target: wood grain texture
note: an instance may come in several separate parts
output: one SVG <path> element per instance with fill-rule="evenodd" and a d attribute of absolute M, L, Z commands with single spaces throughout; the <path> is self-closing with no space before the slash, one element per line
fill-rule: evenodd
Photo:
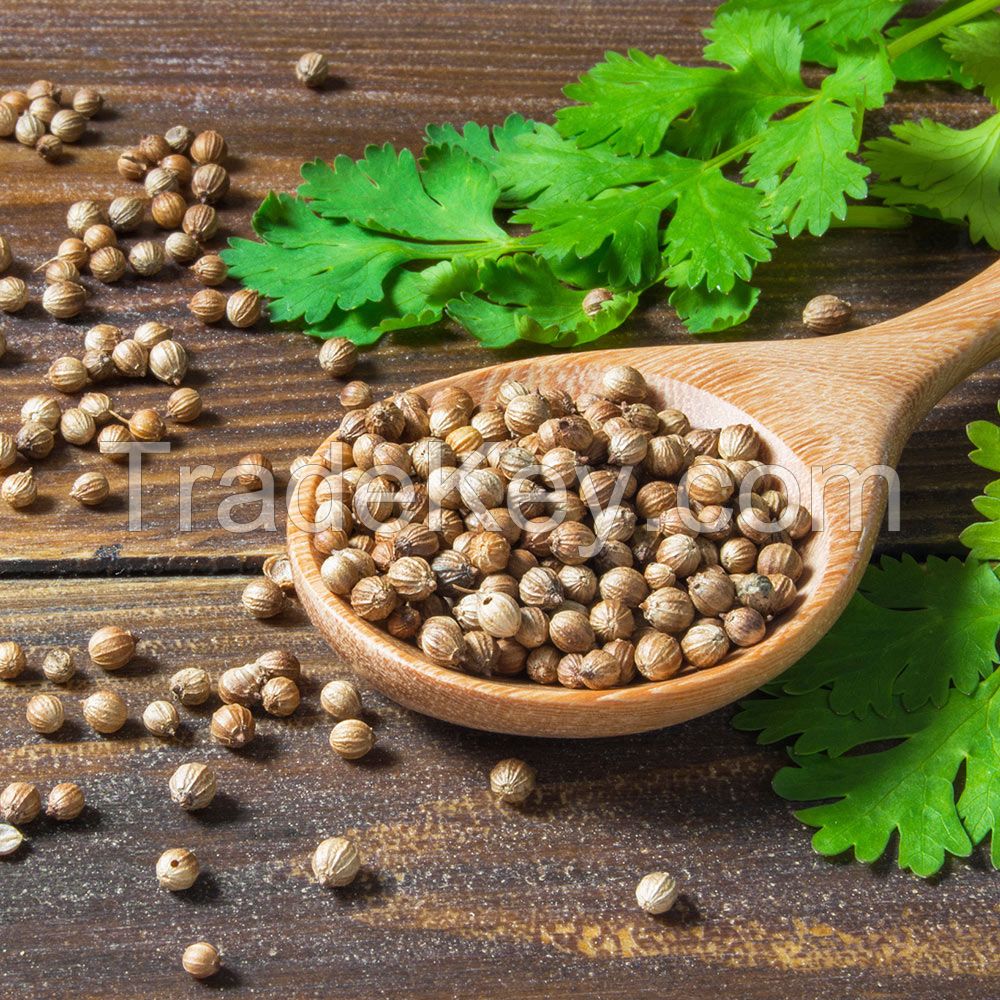
<path fill-rule="evenodd" d="M 369 758 L 353 765 L 335 758 L 325 742 L 330 724 L 317 705 L 321 683 L 346 673 L 296 607 L 274 623 L 248 622 L 236 606 L 244 578 L 0 582 L 0 633 L 14 627 L 28 648 L 31 672 L 0 686 L 0 775 L 49 787 L 60 779 L 80 782 L 90 804 L 81 820 L 60 826 L 43 820 L 26 827 L 29 847 L 0 864 L 3 893 L 0 998 L 193 997 L 204 994 L 178 967 L 183 946 L 203 937 L 225 952 L 228 971 L 215 984 L 224 995 L 273 998 L 480 997 L 501 992 L 515 998 L 641 996 L 685 999 L 724 991 L 743 1000 L 952 997 L 969 999 L 995 995 L 1000 965 L 992 940 L 999 910 L 985 855 L 950 864 L 941 878 L 922 882 L 891 867 L 830 862 L 811 854 L 805 832 L 768 785 L 783 755 L 731 730 L 725 712 L 644 737 L 578 742 L 491 736 L 430 721 L 361 688 L 379 742 Z M 185 712 L 183 738 L 167 744 L 142 733 L 137 720 L 145 703 L 164 694 L 172 670 L 199 663 L 215 674 L 277 644 L 298 652 L 307 678 L 303 707 L 290 721 L 260 717 L 258 740 L 241 753 L 226 751 L 207 737 L 210 707 Z M 23 721 L 24 704 L 33 692 L 61 690 L 40 678 L 39 658 L 52 643 L 71 646 L 81 658 L 81 675 L 64 694 L 69 722 L 54 738 L 35 736 Z M 323 891 L 308 878 L 309 854 L 320 838 L 346 831 L 356 838 L 365 863 L 359 883 L 344 892 Z M 183 814 L 169 800 L 165 784 L 174 767 L 186 760 L 208 760 L 219 774 L 220 797 L 204 814 Z M 497 807 L 486 790 L 488 770 L 501 757 L 517 754 L 538 769 L 541 792 L 523 811 Z M 102 675 L 82 654 L 90 631 L 109 622 L 128 623 L 140 639 L 138 660 L 116 675 Z M 78 701 L 100 685 L 120 692 L 132 719 L 119 737 L 100 738 L 82 726 Z M 663 918 L 645 917 L 633 904 L 638 874 L 660 868 L 674 871 L 685 887 L 677 909 Z M 157 887 L 152 869 L 163 848 L 184 845 L 198 853 L 205 873 L 192 891 L 174 896 Z"/>
<path fill-rule="evenodd" d="M 33 268 L 52 255 L 64 233 L 65 208 L 78 197 L 109 198 L 136 190 L 115 173 L 116 154 L 143 134 L 180 122 L 223 130 L 233 151 L 233 183 L 220 237 L 248 231 L 249 214 L 267 189 L 294 189 L 299 163 L 317 156 L 360 155 L 367 142 L 417 143 L 427 121 L 499 121 L 513 111 L 547 120 L 561 102 L 560 89 L 608 49 L 637 45 L 685 60 L 696 60 L 710 3 L 653 3 L 432 2 L 416 0 L 376 4 L 301 2 L 240 4 L 234 23 L 226 5 L 193 2 L 132 4 L 127 15 L 91 0 L 65 6 L 11 1 L 0 12 L 0 80 L 12 87 L 45 75 L 69 88 L 91 84 L 107 94 L 109 108 L 62 166 L 48 166 L 13 141 L 0 141 L 0 227 L 10 238 L 37 301 L 42 285 Z M 230 571 L 255 565 L 284 525 L 279 506 L 275 533 L 228 533 L 218 527 L 217 507 L 229 492 L 210 479 L 194 488 L 193 531 L 178 539 L 177 482 L 181 465 L 228 468 L 250 448 L 268 453 L 279 472 L 322 439 L 334 424 L 334 385 L 317 369 L 315 344 L 296 334 L 200 327 L 186 313 L 185 303 L 197 287 L 190 276 L 169 268 L 156 280 L 99 289 L 85 313 L 71 323 L 49 320 L 36 303 L 19 316 L 0 318 L 12 351 L 0 364 L 0 427 L 12 426 L 23 398 L 37 391 L 52 357 L 81 350 L 83 331 L 101 319 L 129 328 L 150 317 L 171 323 L 194 356 L 191 383 L 203 391 L 209 413 L 199 424 L 174 433 L 172 454 L 147 463 L 143 532 L 128 532 L 122 469 L 109 469 L 117 500 L 102 511 L 80 510 L 66 494 L 82 469 L 109 465 L 92 452 L 61 447 L 38 471 L 42 499 L 32 513 L 0 512 L 0 530 L 17 541 L 0 550 L 0 573 Z M 922 220 L 903 233 L 832 232 L 818 248 L 810 238 L 782 244 L 773 262 L 758 269 L 765 300 L 749 325 L 717 339 L 799 337 L 801 306 L 816 292 L 833 291 L 853 301 L 858 325 L 868 325 L 915 307 L 972 276 L 995 257 L 952 227 Z M 982 478 L 965 460 L 964 422 L 990 413 L 1000 392 L 996 368 L 991 366 L 946 401 L 916 435 L 902 462 L 904 537 L 882 536 L 883 549 L 952 547 Z M 390 337 L 358 370 L 383 392 L 524 355 L 531 347 L 495 354 L 455 331 Z M 983 102 L 947 87 L 908 87 L 871 125 L 930 114 L 954 125 L 971 124 L 985 113 Z M 612 349 L 691 341 L 669 309 L 654 296 L 625 328 L 599 344 Z M 316 94 L 294 81 L 291 64 L 302 50 L 318 46 L 330 50 L 338 80 Z M 112 389 L 120 407 L 163 406 L 168 393 L 164 386 L 125 384 Z"/>

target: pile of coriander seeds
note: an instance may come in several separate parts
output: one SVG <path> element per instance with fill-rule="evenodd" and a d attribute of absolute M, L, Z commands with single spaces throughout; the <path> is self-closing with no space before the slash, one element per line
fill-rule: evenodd
<path fill-rule="evenodd" d="M 572 396 L 508 379 L 492 399 L 477 404 L 462 388 L 444 388 L 428 401 L 412 391 L 374 404 L 362 390 L 340 393 L 347 412 L 320 463 L 314 545 L 323 558 L 320 575 L 329 590 L 396 638 L 414 643 L 435 664 L 481 676 L 525 676 L 534 682 L 600 690 L 712 667 L 734 650 L 761 642 L 771 621 L 794 604 L 804 564 L 796 546 L 812 531 L 809 510 L 787 501 L 782 483 L 762 468 L 762 441 L 747 424 L 694 430 L 683 412 L 650 406 L 650 390 L 639 371 L 621 365 L 605 371 L 599 392 Z M 749 476 L 753 487 L 741 501 L 741 485 Z"/>
<path fill-rule="evenodd" d="M 79 88 L 69 98 L 60 87 L 48 80 L 38 79 L 24 90 L 9 90 L 0 97 L 0 138 L 12 137 L 22 145 L 33 148 L 42 160 L 53 163 L 63 157 L 65 144 L 77 143 L 83 136 L 89 121 L 101 111 L 104 103 L 102 95 L 91 88 Z"/>

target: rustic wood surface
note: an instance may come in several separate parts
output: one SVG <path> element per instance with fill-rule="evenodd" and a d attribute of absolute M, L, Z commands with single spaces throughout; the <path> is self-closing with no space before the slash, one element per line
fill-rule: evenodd
<path fill-rule="evenodd" d="M 329 433 L 336 387 L 315 366 L 316 345 L 294 334 L 197 327 L 183 308 L 195 285 L 189 276 L 170 269 L 154 281 L 101 288 L 82 317 L 66 324 L 48 320 L 37 305 L 0 323 L 12 349 L 0 363 L 0 426 L 9 429 L 54 356 L 80 352 L 83 332 L 100 319 L 131 328 L 146 317 L 173 323 L 194 355 L 193 383 L 206 395 L 209 414 L 173 436 L 173 452 L 147 466 L 143 532 L 128 533 L 123 472 L 110 467 L 118 499 L 104 511 L 81 511 L 65 493 L 83 468 L 109 468 L 91 451 L 60 448 L 38 469 L 42 498 L 32 513 L 0 512 L 0 629 L 30 647 L 32 670 L 20 682 L 0 685 L 0 782 L 79 780 L 91 805 L 76 824 L 34 823 L 28 848 L 0 865 L 0 998 L 199 996 L 179 967 L 180 950 L 198 937 L 214 941 L 226 952 L 227 970 L 210 985 L 236 996 L 287 997 L 704 996 L 721 990 L 744 998 L 983 997 L 998 993 L 996 881 L 981 853 L 925 883 L 883 865 L 832 863 L 812 855 L 806 832 L 767 785 L 782 756 L 730 730 L 727 710 L 661 733 L 626 739 L 567 743 L 489 736 L 426 720 L 366 691 L 380 745 L 369 760 L 353 767 L 332 757 L 317 700 L 320 683 L 345 671 L 296 608 L 274 625 L 248 622 L 237 607 L 244 576 L 283 543 L 280 516 L 273 532 L 224 533 L 214 514 L 229 491 L 210 481 L 194 489 L 194 532 L 177 534 L 178 467 L 211 464 L 221 473 L 247 451 L 264 451 L 279 471 Z M 101 89 L 110 105 L 66 163 L 52 168 L 12 142 L 0 140 L 0 229 L 15 245 L 17 274 L 28 277 L 64 238 L 64 210 L 79 197 L 109 198 L 134 190 L 113 170 L 118 149 L 179 122 L 223 130 L 236 156 L 225 231 L 246 232 L 248 215 L 267 189 L 291 190 L 305 158 L 360 153 L 367 142 L 416 143 L 428 121 L 499 121 L 512 111 L 548 119 L 564 85 L 611 48 L 636 46 L 694 60 L 709 3 L 325 2 L 51 4 L 9 0 L 0 9 L 0 90 L 42 78 Z M 923 221 L 898 234 L 843 232 L 785 245 L 760 274 L 765 303 L 740 333 L 754 338 L 803 336 L 797 315 L 810 295 L 831 290 L 853 301 L 859 326 L 914 308 L 978 272 L 995 257 L 950 227 Z M 140 732 L 137 715 L 179 666 L 198 662 L 217 672 L 277 643 L 298 650 L 310 676 L 305 706 L 292 721 L 261 720 L 261 737 L 247 752 L 233 755 L 210 743 L 201 711 L 177 744 L 160 744 Z M 993 365 L 968 380 L 925 419 L 901 458 L 903 532 L 881 538 L 880 551 L 949 551 L 984 475 L 965 460 L 964 423 L 995 414 L 1000 367 Z M 37 671 L 42 650 L 58 642 L 82 650 L 89 631 L 111 620 L 132 625 L 144 641 L 138 662 L 110 679 L 87 667 L 65 695 L 71 721 L 56 738 L 34 737 L 22 719 L 29 693 L 52 688 Z M 456 332 L 391 338 L 358 372 L 386 391 L 502 360 Z M 322 892 L 307 877 L 309 851 L 322 835 L 353 831 L 366 862 L 364 879 L 346 892 Z M 223 795 L 203 817 L 180 814 L 169 802 L 164 782 L 176 763 L 210 758 L 219 769 Z M 946 87 L 911 87 L 880 118 L 937 117 L 959 126 L 979 120 L 984 106 Z M 543 791 L 524 812 L 497 808 L 483 788 L 492 762 L 514 753 L 538 767 Z M 133 718 L 120 737 L 100 739 L 81 726 L 78 700 L 103 682 L 123 693 Z M 660 866 L 676 872 L 686 886 L 683 903 L 666 918 L 644 918 L 631 901 L 637 875 Z M 160 850 L 178 843 L 198 850 L 207 873 L 195 889 L 175 898 L 158 889 L 151 871 Z M 662 304 L 653 303 L 601 347 L 645 346 L 689 339 Z M 291 63 L 311 47 L 331 51 L 338 80 L 317 94 L 296 86 Z M 131 383 L 112 390 L 122 408 L 164 404 L 166 387 Z"/>

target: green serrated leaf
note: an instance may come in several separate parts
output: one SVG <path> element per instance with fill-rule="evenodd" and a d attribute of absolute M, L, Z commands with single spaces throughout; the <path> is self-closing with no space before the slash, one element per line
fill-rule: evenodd
<path fill-rule="evenodd" d="M 961 72 L 977 85 L 983 86 L 985 95 L 1000 108 L 1000 17 L 994 14 L 991 18 L 952 27 L 947 31 L 942 43 L 943 50 L 961 67 Z"/>
<path fill-rule="evenodd" d="M 667 284 L 673 288 L 668 301 L 691 333 L 714 333 L 739 325 L 747 320 L 759 298 L 760 291 L 739 278 L 728 292 L 708 288 L 703 282 L 693 287 L 687 284 L 686 268 L 679 266 L 670 273 Z"/>

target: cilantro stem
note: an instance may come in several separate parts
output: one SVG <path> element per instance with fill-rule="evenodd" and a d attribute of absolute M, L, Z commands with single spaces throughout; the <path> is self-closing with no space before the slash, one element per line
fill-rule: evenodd
<path fill-rule="evenodd" d="M 951 27 L 963 23 L 989 11 L 996 7 L 996 0 L 969 0 L 971 1 L 943 14 L 901 36 L 886 46 L 886 51 L 890 61 L 930 39 L 935 37 Z"/>
<path fill-rule="evenodd" d="M 889 230 L 895 230 L 905 228 L 911 224 L 912 218 L 909 214 L 889 207 L 869 205 L 850 205 L 847 210 L 847 214 L 843 220 L 831 219 L 831 228 L 855 228 Z"/>

